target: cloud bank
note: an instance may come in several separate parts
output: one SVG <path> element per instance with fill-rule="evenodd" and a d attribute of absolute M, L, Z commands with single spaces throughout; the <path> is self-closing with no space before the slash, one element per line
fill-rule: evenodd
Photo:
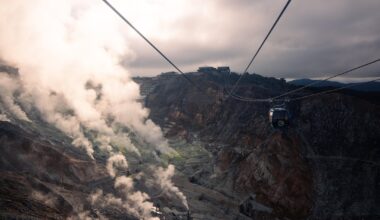
<path fill-rule="evenodd" d="M 199 0 L 160 0 L 154 1 L 143 0 L 139 1 L 125 1 L 123 5 L 113 1 L 123 14 L 128 18 L 179 66 L 186 71 L 193 71 L 202 65 L 230 65 L 234 71 L 239 72 L 243 71 L 255 51 L 265 36 L 286 1 L 268 0 L 240 0 L 236 1 L 218 0 L 203 1 Z M 292 78 L 319 77 L 344 71 L 358 65 L 380 57 L 380 27 L 377 23 L 380 19 L 380 2 L 376 0 L 334 0 L 326 2 L 325 0 L 293 0 L 288 9 L 255 62 L 250 71 L 269 76 Z M 129 67 L 132 73 L 138 75 L 145 74 L 149 75 L 172 70 L 170 66 L 138 37 L 129 27 L 125 26 L 126 36 L 134 43 L 130 45 L 135 54 L 135 59 L 127 59 L 124 64 Z M 379 74 L 380 63 L 359 72 L 351 73 L 350 77 L 372 77 Z"/>

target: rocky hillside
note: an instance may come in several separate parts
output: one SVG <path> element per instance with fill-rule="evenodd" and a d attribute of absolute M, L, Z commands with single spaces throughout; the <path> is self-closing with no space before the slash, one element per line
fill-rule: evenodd
<path fill-rule="evenodd" d="M 312 83 L 317 82 L 316 87 L 320 88 L 327 87 L 334 87 L 339 88 L 347 86 L 350 86 L 352 90 L 370 92 L 379 92 L 380 90 L 380 82 L 375 81 L 364 83 L 343 83 L 332 81 L 310 80 L 312 79 L 298 79 L 288 82 L 291 84 L 300 86 Z"/>
<path fill-rule="evenodd" d="M 137 78 L 146 93 L 145 105 L 151 110 L 151 118 L 165 129 L 167 138 L 185 140 L 188 145 L 200 144 L 210 156 L 204 160 L 198 156 L 191 157 L 189 152 L 185 167 L 176 166 L 188 176 L 191 182 L 216 191 L 239 201 L 239 213 L 253 219 L 349 219 L 355 218 L 374 219 L 380 218 L 379 182 L 380 142 L 379 105 L 364 94 L 359 96 L 335 93 L 288 104 L 292 115 L 290 128 L 283 130 L 275 130 L 270 127 L 267 116 L 269 105 L 264 103 L 250 103 L 224 98 L 222 91 L 238 78 L 234 73 L 228 81 L 225 75 L 216 72 L 207 74 L 195 73 L 187 75 L 198 84 L 202 91 L 197 90 L 178 75 L 166 74 L 153 78 Z M 236 92 L 246 97 L 265 98 L 278 94 L 293 87 L 280 80 L 253 75 L 247 75 Z"/>
<path fill-rule="evenodd" d="M 87 187 L 88 184 L 99 179 L 107 177 L 104 166 L 100 166 L 89 160 L 84 154 L 78 151 L 74 152 L 75 148 L 67 147 L 64 142 L 59 143 L 50 138 L 48 133 L 44 136 L 24 130 L 22 127 L 14 125 L 8 122 L 0 122 L 0 139 L 1 147 L 0 162 L 1 174 L 0 179 L 1 183 L 0 196 L 0 217 L 25 218 L 64 219 L 83 208 L 75 205 L 80 204 L 86 204 L 85 198 L 85 194 L 90 192 L 90 188 Z"/>
<path fill-rule="evenodd" d="M 235 73 L 230 76 L 216 73 L 189 73 L 189 77 L 199 85 L 199 90 L 193 87 L 179 75 L 172 73 L 151 77 L 134 79 L 140 84 L 141 100 L 150 110 L 150 118 L 162 128 L 170 146 L 178 153 L 170 156 L 154 150 L 136 137 L 131 139 L 143 154 L 139 157 L 127 152 L 123 152 L 128 161 L 128 169 L 119 171 L 134 180 L 135 188 L 144 192 L 159 210 L 152 210 L 152 215 L 160 219 L 238 219 L 242 220 L 255 219 L 378 219 L 380 215 L 379 182 L 380 142 L 379 102 L 365 94 L 347 94 L 337 93 L 288 104 L 293 118 L 288 129 L 275 130 L 268 124 L 268 103 L 248 103 L 226 98 L 223 91 L 239 77 Z M 81 150 L 72 145 L 72 139 L 44 121 L 38 113 L 32 110 L 27 113 L 31 121 L 21 121 L 12 116 L 0 100 L 0 219 L 137 219 L 116 206 L 117 200 L 110 200 L 112 205 L 92 204 L 89 198 L 95 190 L 101 189 L 104 193 L 113 193 L 118 190 L 107 171 L 105 156 L 95 148 L 94 160 Z M 295 87 L 281 80 L 253 75 L 246 75 L 237 90 L 241 96 L 264 98 L 279 94 Z M 188 209 L 176 198 L 154 185 L 152 178 L 159 167 L 173 163 L 176 169 L 173 181 L 187 199 Z M 2 71 L 17 77 L 17 68 L 3 67 Z M 94 134 L 87 132 L 89 138 Z"/>

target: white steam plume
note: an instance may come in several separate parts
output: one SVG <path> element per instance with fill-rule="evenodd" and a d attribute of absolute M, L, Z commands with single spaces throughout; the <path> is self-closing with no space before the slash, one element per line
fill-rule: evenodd
<path fill-rule="evenodd" d="M 113 140 L 126 146 L 139 154 L 123 133 L 115 132 L 115 127 L 125 126 L 143 138 L 159 150 L 166 153 L 173 152 L 162 135 L 161 129 L 148 119 L 148 110 L 136 101 L 139 97 L 139 86 L 132 81 L 128 73 L 120 64 L 120 58 L 132 58 L 133 54 L 129 49 L 121 30 L 125 28 L 114 15 L 101 1 L 85 0 L 80 1 L 74 0 L 61 1 L 39 0 L 32 1 L 15 0 L 11 1 L 0 0 L 0 20 L 0 57 L 7 63 L 19 68 L 21 82 L 25 92 L 23 101 L 25 106 L 32 105 L 40 111 L 46 120 L 73 138 L 74 145 L 83 147 L 92 158 L 93 151 L 93 143 L 85 136 L 85 131 L 92 131 L 96 132 L 95 140 L 103 150 L 111 151 Z M 14 114 L 22 119 L 27 120 L 26 116 L 10 97 L 15 88 L 8 88 L 4 93 L 8 99 L 3 97 L 4 101 Z"/>
<path fill-rule="evenodd" d="M 61 0 L 57 1 L 45 0 L 26 1 L 22 0 L 0 0 L 0 56 L 3 61 L 20 69 L 19 78 L 15 79 L 3 74 L 0 78 L 1 99 L 10 112 L 20 119 L 29 120 L 23 109 L 37 109 L 46 121 L 52 124 L 72 138 L 75 146 L 81 147 L 93 158 L 95 144 L 110 155 L 107 166 L 110 176 L 116 177 L 114 186 L 119 196 L 98 191 L 90 197 L 93 205 L 105 208 L 115 206 L 140 219 L 158 219 L 151 216 L 151 210 L 154 206 L 147 194 L 134 189 L 132 178 L 124 176 L 117 177 L 116 168 L 128 169 L 128 163 L 124 156 L 115 152 L 121 147 L 140 155 L 139 151 L 132 143 L 125 129 L 133 132 L 163 153 L 173 153 L 162 133 L 160 128 L 148 119 L 148 110 L 137 101 L 140 97 L 138 85 L 132 81 L 129 74 L 120 64 L 120 59 L 132 58 L 133 54 L 129 49 L 121 30 L 126 28 L 101 1 L 85 0 Z M 168 170 L 162 170 L 158 176 L 160 184 L 166 191 L 181 196 L 179 190 L 169 182 L 174 172 L 170 166 Z M 86 219 L 89 213 L 83 210 L 81 218 Z M 16 101 L 15 92 L 21 91 Z M 16 103 L 21 103 L 22 108 Z"/>
<path fill-rule="evenodd" d="M 154 220 L 158 219 L 151 216 L 151 212 L 154 207 L 153 203 L 149 201 L 150 197 L 145 193 L 134 189 L 134 183 L 132 178 L 123 175 L 116 177 L 116 168 L 120 168 L 125 170 L 128 169 L 128 164 L 126 159 L 123 155 L 119 154 L 115 154 L 110 157 L 107 162 L 107 170 L 111 177 L 115 177 L 114 188 L 118 191 L 119 197 L 109 193 L 105 195 L 103 194 L 102 190 L 97 190 L 95 193 L 91 194 L 89 199 L 92 205 L 97 206 L 104 208 L 110 206 L 117 207 L 122 210 L 132 215 L 141 219 L 149 219 Z"/>
<path fill-rule="evenodd" d="M 126 159 L 124 156 L 120 154 L 115 154 L 117 155 L 114 155 L 109 158 L 108 159 L 106 168 L 111 177 L 115 177 L 116 175 L 116 169 L 114 168 L 121 168 L 127 170 L 128 168 L 128 164 Z"/>
<path fill-rule="evenodd" d="M 29 121 L 29 119 L 25 113 L 18 104 L 16 104 L 14 95 L 21 87 L 20 83 L 18 79 L 9 75 L 5 73 L 0 72 L 0 98 L 5 108 L 17 118 L 21 120 Z M 3 118 L 7 120 L 7 117 Z"/>
<path fill-rule="evenodd" d="M 10 119 L 6 116 L 8 115 L 2 114 L 0 114 L 0 121 L 3 121 L 10 122 Z"/>
<path fill-rule="evenodd" d="M 118 177 L 115 183 L 115 187 L 119 189 L 120 193 L 122 193 L 121 197 L 119 197 L 109 193 L 105 195 L 102 190 L 99 189 L 95 192 L 90 195 L 89 199 L 91 203 L 94 207 L 98 207 L 105 208 L 110 207 L 118 209 L 123 212 L 126 212 L 131 215 L 140 219 L 155 220 L 159 220 L 159 218 L 152 216 L 151 211 L 155 208 L 153 204 L 148 201 L 149 197 L 148 195 L 139 191 L 134 191 L 132 180 L 128 177 L 122 176 L 123 177 Z"/>
<path fill-rule="evenodd" d="M 173 177 L 175 173 L 175 169 L 174 165 L 170 165 L 165 169 L 161 167 L 160 166 L 154 174 L 154 179 L 161 189 L 164 194 L 170 197 L 174 194 L 175 195 L 179 198 L 184 206 L 188 209 L 188 204 L 186 196 L 180 191 L 178 187 L 176 187 L 172 181 L 172 177 Z"/>

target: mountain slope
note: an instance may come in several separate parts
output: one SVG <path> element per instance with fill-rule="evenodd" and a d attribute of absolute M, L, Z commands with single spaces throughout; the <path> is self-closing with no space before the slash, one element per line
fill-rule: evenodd
<path fill-rule="evenodd" d="M 315 83 L 320 82 L 312 87 L 314 87 L 318 88 L 329 87 L 336 87 L 338 88 L 348 86 L 353 86 L 349 89 L 357 91 L 370 92 L 380 92 L 380 82 L 359 83 L 341 83 L 333 81 L 323 81 L 319 80 L 303 79 L 299 79 L 295 80 L 289 81 L 289 83 L 294 85 L 303 86 L 311 83 Z"/>
<path fill-rule="evenodd" d="M 156 77 L 135 79 L 140 85 L 144 103 L 150 110 L 150 118 L 163 129 L 170 147 L 176 150 L 176 155 L 168 156 L 150 148 L 136 137 L 132 139 L 142 153 L 141 158 L 131 153 L 124 153 L 128 160 L 128 169 L 121 172 L 135 181 L 135 187 L 146 192 L 159 211 L 154 215 L 162 219 L 354 219 L 379 219 L 379 171 L 380 153 L 379 149 L 380 119 L 379 103 L 364 95 L 336 93 L 296 102 L 291 102 L 288 107 L 292 115 L 290 128 L 276 131 L 269 125 L 267 115 L 270 105 L 266 103 L 249 103 L 224 98 L 223 91 L 239 77 L 233 73 L 228 81 L 226 75 L 215 73 L 190 73 L 189 77 L 199 85 L 201 91 L 197 90 L 177 74 L 164 74 Z M 44 219 L 86 218 L 137 219 L 116 206 L 93 205 L 89 199 L 95 190 L 101 189 L 105 194 L 118 191 L 106 170 L 106 162 L 102 153 L 96 149 L 94 160 L 71 144 L 72 139 L 44 121 L 35 111 L 27 112 L 32 121 L 28 122 L 15 119 L 4 106 L 0 105 L 1 113 L 7 115 L 0 119 L 0 179 L 2 186 L 0 193 L 0 214 L 1 218 Z M 248 97 L 265 98 L 279 94 L 295 87 L 280 80 L 254 75 L 246 75 L 236 90 L 240 95 Z M 176 168 L 173 183 L 186 198 L 189 208 L 188 212 L 179 199 L 157 186 L 151 177 L 156 176 L 161 164 L 174 164 Z M 163 184 L 168 184 L 164 177 L 160 177 Z M 313 91 L 306 91 L 302 94 L 309 94 Z"/>
<path fill-rule="evenodd" d="M 39 134 L 32 134 L 19 127 L 7 122 L 0 122 L 0 140 L 1 146 L 0 150 L 1 184 L 0 198 L 1 202 L 0 211 L 2 217 L 11 216 L 14 218 L 25 218 L 30 217 L 56 219 L 63 219 L 68 217 L 79 210 L 78 204 L 86 204 L 86 197 L 84 193 L 89 193 L 91 189 L 86 186 L 89 182 L 106 177 L 105 168 L 97 165 L 89 160 L 84 160 L 67 151 L 53 143 L 45 140 Z M 68 190 L 70 194 L 67 198 L 64 192 Z"/>
<path fill-rule="evenodd" d="M 166 128 L 167 137 L 181 137 L 190 142 L 201 142 L 212 156 L 211 165 L 206 163 L 207 169 L 201 167 L 191 175 L 191 180 L 201 185 L 214 189 L 241 201 L 241 212 L 247 216 L 263 218 L 286 217 L 293 219 L 319 219 L 347 217 L 375 218 L 380 215 L 376 208 L 380 204 L 376 195 L 379 190 L 377 183 L 379 176 L 378 168 L 380 159 L 379 144 L 380 125 L 376 123 L 380 118 L 378 105 L 356 97 L 337 93 L 318 97 L 300 102 L 294 102 L 289 105 L 293 118 L 289 129 L 282 131 L 275 131 L 268 125 L 267 112 L 270 105 L 263 103 L 246 103 L 231 99 L 225 100 L 222 97 L 225 76 L 216 74 L 195 74 L 190 76 L 205 92 L 198 91 L 177 75 L 167 78 L 160 76 L 149 80 L 151 87 L 145 101 L 146 105 L 151 109 L 151 118 L 157 123 Z M 266 98 L 292 88 L 280 80 L 261 78 L 256 75 L 246 76 L 237 92 L 246 97 Z M 252 200 L 264 205 L 268 209 L 252 209 Z M 231 81 L 236 80 L 236 76 L 232 75 Z M 247 212 L 246 206 L 251 207 Z"/>

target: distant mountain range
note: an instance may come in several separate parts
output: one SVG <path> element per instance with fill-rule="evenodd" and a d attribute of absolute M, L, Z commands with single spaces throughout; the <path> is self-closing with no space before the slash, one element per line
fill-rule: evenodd
<path fill-rule="evenodd" d="M 380 90 L 380 82 L 376 81 L 375 82 L 363 83 L 342 83 L 334 81 L 326 81 L 322 82 L 321 80 L 303 79 L 296 79 L 298 80 L 289 81 L 288 83 L 301 86 L 316 82 L 320 82 L 320 83 L 313 86 L 314 87 L 320 88 L 327 87 L 335 87 L 337 88 L 351 85 L 353 86 L 348 89 L 359 91 L 372 92 L 379 92 Z"/>

